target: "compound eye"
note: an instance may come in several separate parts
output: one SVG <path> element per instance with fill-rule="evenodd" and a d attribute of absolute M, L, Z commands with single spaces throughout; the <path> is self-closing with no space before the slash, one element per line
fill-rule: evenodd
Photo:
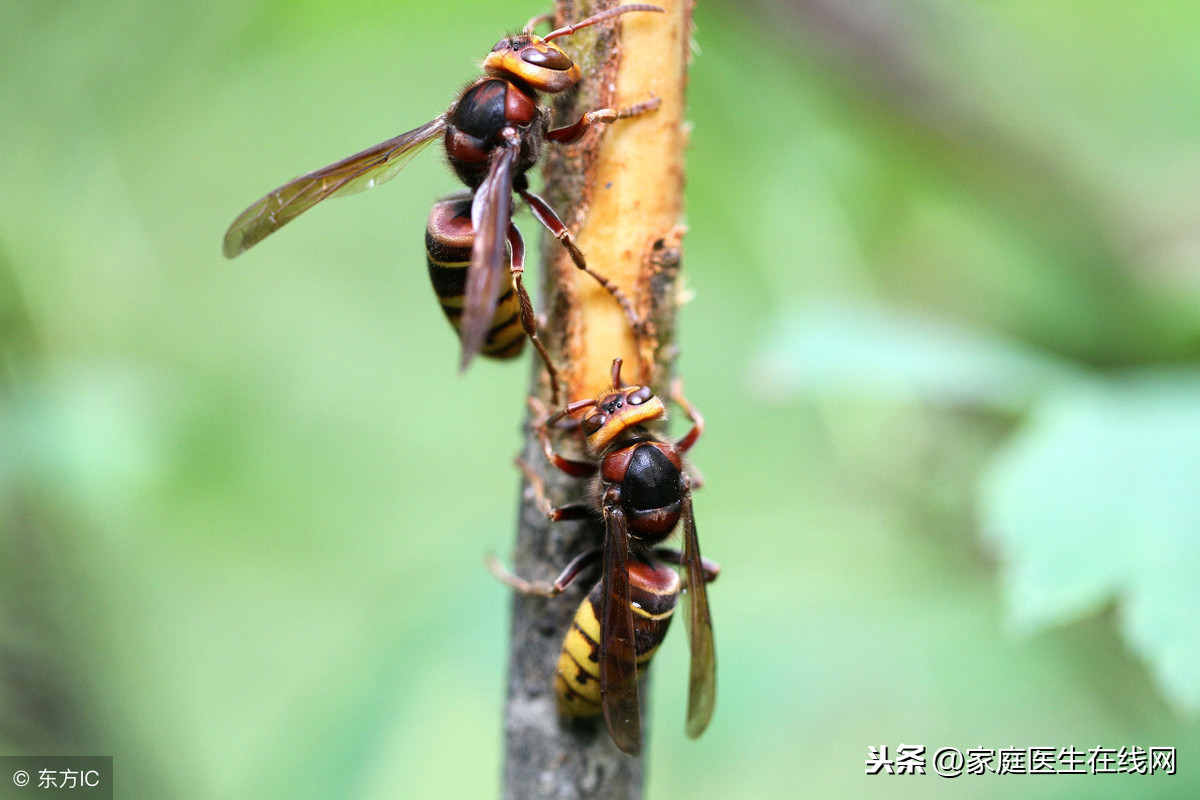
<path fill-rule="evenodd" d="M 510 48 L 510 40 L 506 38 L 501 40 L 492 48 L 492 52 L 495 52 Z"/>
<path fill-rule="evenodd" d="M 522 50 L 520 54 L 522 60 L 531 65 L 558 71 L 567 71 L 573 66 L 572 60 L 565 54 L 555 49 L 549 49 L 543 51 L 531 46 Z"/>
<path fill-rule="evenodd" d="M 581 428 L 585 436 L 591 436 L 601 429 L 608 420 L 607 414 L 597 413 L 589 416 L 582 420 L 581 424 Z"/>
<path fill-rule="evenodd" d="M 643 386 L 628 394 L 627 401 L 630 405 L 641 405 L 653 397 L 653 392 L 649 386 Z"/>

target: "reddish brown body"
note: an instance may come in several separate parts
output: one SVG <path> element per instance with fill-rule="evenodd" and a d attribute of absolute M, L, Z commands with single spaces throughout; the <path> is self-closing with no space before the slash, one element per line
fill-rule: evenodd
<path fill-rule="evenodd" d="M 523 33 L 501 39 L 483 61 L 484 76 L 466 88 L 447 112 L 418 128 L 287 183 L 248 207 L 230 226 L 224 240 L 224 255 L 233 258 L 321 201 L 370 188 L 394 177 L 409 159 L 441 134 L 450 164 L 471 193 L 470 217 L 472 237 L 457 314 L 451 319 L 462 341 L 461 366 L 464 370 L 476 352 L 505 358 L 516 353 L 512 347 L 498 348 L 488 339 L 498 325 L 512 318 L 510 310 L 499 308 L 511 282 L 516 295 L 521 327 L 535 345 L 547 368 L 553 396 L 557 398 L 557 372 L 537 337 L 532 305 L 522 283 L 524 244 L 511 221 L 514 191 L 525 201 L 536 218 L 562 242 L 579 268 L 588 272 L 615 297 L 636 329 L 639 323 L 631 304 L 607 279 L 590 269 L 567 229 L 549 205 L 528 190 L 525 173 L 539 162 L 546 142 L 569 143 L 579 139 L 596 123 L 606 123 L 657 107 L 655 99 L 624 110 L 602 109 L 588 112 L 573 124 L 551 130 L 549 109 L 541 103 L 539 92 L 560 93 L 575 85 L 582 77 L 578 66 L 550 40 L 632 11 L 663 11 L 657 5 L 632 4 L 615 7 L 539 37 L 532 32 L 540 17 L 528 23 Z M 427 226 L 427 236 L 442 243 L 461 235 L 461 229 L 445 222 L 448 217 L 435 208 Z M 445 309 L 450 295 L 437 291 Z"/>
<path fill-rule="evenodd" d="M 431 284 L 448 321 L 457 331 L 461 323 L 466 285 L 474 237 L 471 215 L 472 195 L 468 192 L 461 192 L 439 200 L 432 208 L 425 236 L 427 268 Z M 485 339 L 480 348 L 480 355 L 503 360 L 514 357 L 522 352 L 526 337 L 522 321 L 522 309 L 515 281 L 509 280 L 498 287 L 494 313 Z M 523 259 L 519 240 L 515 248 L 510 245 L 509 264 L 514 257 L 511 251 L 515 249 L 517 261 Z"/>
<path fill-rule="evenodd" d="M 630 534 L 646 545 L 654 544 L 665 538 L 674 530 L 680 519 L 683 492 L 688 490 L 684 483 L 682 460 L 676 447 L 669 442 L 653 439 L 634 438 L 605 455 L 601 462 L 600 475 L 609 502 L 620 503 L 624 509 Z M 614 490 L 619 490 L 619 495 L 612 495 Z"/>
<path fill-rule="evenodd" d="M 447 112 L 447 128 L 444 138 L 445 148 L 452 167 L 461 181 L 474 191 L 486 179 L 491 152 L 498 146 L 502 146 L 501 131 L 508 126 L 514 129 L 520 139 L 519 152 L 513 165 L 514 183 L 524 180 L 524 173 L 535 165 L 540 158 L 550 122 L 548 109 L 541 105 L 537 91 L 510 78 L 485 77 L 479 80 L 466 89 L 460 98 Z M 519 190 L 526 188 L 522 185 L 513 187 Z"/>
<path fill-rule="evenodd" d="M 537 473 L 521 462 L 542 508 L 553 521 L 600 514 L 605 524 L 604 547 L 584 552 L 567 565 L 552 585 L 533 584 L 498 570 L 498 576 L 523 592 L 553 596 L 561 592 L 585 569 L 602 559 L 602 580 L 582 602 L 564 642 L 555 680 L 561 712 L 570 716 L 603 713 L 612 738 L 621 749 L 636 755 L 642 744 L 637 670 L 646 666 L 665 634 L 680 591 L 688 592 L 691 662 L 687 731 L 692 738 L 701 735 L 711 719 L 715 702 L 715 657 L 706 583 L 716 578 L 720 567 L 701 557 L 692 508 L 690 481 L 682 457 L 702 432 L 703 420 L 678 392 L 675 397 L 694 424 L 690 432 L 674 443 L 652 432 L 646 425 L 665 418 L 665 404 L 647 387 L 620 384 L 620 358 L 613 361 L 613 388 L 595 399 L 576 401 L 536 422 L 547 461 L 569 475 L 592 479 L 592 502 L 551 507 Z M 548 430 L 562 418 L 584 411 L 579 424 L 590 461 L 566 459 L 553 450 Z M 678 527 L 682 527 L 683 551 L 657 547 Z M 683 567 L 683 582 L 662 561 Z"/>

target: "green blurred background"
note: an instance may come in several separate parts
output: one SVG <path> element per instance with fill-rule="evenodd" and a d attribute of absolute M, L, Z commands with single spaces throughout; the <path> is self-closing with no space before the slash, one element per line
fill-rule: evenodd
<path fill-rule="evenodd" d="M 695 502 L 704 551 L 725 568 L 711 591 L 720 664 L 718 714 L 701 741 L 683 738 L 687 647 L 673 634 L 655 663 L 647 797 L 1185 797 L 1200 793 L 1200 503 L 1200 6 L 1186 0 L 1139 3 L 795 0 L 749 3 L 701 1 L 691 85 L 686 281 L 695 298 L 681 314 L 681 373 L 709 428 L 693 454 L 708 483 Z M 508 594 L 482 567 L 483 553 L 511 547 L 518 481 L 513 469 L 528 365 L 478 363 L 458 377 L 457 348 L 423 275 L 421 230 L 431 201 L 457 187 L 437 155 L 424 154 L 387 188 L 325 206 L 235 263 L 220 258 L 223 229 L 247 203 L 291 177 L 411 128 L 442 111 L 499 35 L 545 9 L 537 4 L 189 0 L 0 0 L 0 526 L 0 753 L 114 754 L 120 796 L 132 798 L 475 798 L 499 793 Z M 1176 776 L 865 776 L 868 746 L 928 748 L 1178 747 Z"/>

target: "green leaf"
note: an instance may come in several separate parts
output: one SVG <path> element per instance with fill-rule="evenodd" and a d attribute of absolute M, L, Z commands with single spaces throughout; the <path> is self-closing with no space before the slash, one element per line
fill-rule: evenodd
<path fill-rule="evenodd" d="M 1118 601 L 1121 632 L 1132 647 L 1148 661 L 1161 689 L 1179 709 L 1192 713 L 1200 711 L 1200 491 L 1200 374 L 1189 372 L 1138 374 L 1062 387 L 1037 403 L 1019 432 L 997 452 L 979 484 L 984 533 L 1000 554 L 1011 625 L 1019 632 L 1030 632 L 1075 619 Z"/>
<path fill-rule="evenodd" d="M 1073 368 L 1012 340 L 961 325 L 895 309 L 848 303 L 830 303 L 784 314 L 755 364 L 755 379 L 761 392 L 786 397 L 804 392 L 849 389 L 916 394 L 943 405 L 977 407 L 1006 412 L 1022 411 L 1045 388 L 1077 377 Z"/>

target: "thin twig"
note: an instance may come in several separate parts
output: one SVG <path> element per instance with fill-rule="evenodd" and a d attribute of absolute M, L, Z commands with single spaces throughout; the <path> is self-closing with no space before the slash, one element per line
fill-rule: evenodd
<path fill-rule="evenodd" d="M 669 382 L 677 299 L 676 278 L 680 267 L 686 70 L 690 52 L 691 0 L 665 0 L 665 14 L 627 14 L 616 24 L 599 25 L 576 33 L 563 43 L 585 74 L 577 93 L 557 100 L 556 119 L 561 125 L 596 107 L 630 107 L 653 96 L 662 102 L 656 111 L 616 122 L 574 147 L 553 149 L 547 165 L 544 194 L 574 233 L 590 267 L 608 278 L 630 299 L 643 323 L 643 336 L 636 335 L 620 305 L 595 280 L 577 269 L 557 239 L 543 244 L 543 340 L 564 378 L 566 401 L 594 395 L 609 382 L 613 357 L 625 359 L 627 381 L 650 383 L 663 394 Z M 634 800 L 641 797 L 642 761 L 618 751 L 601 720 L 567 723 L 557 713 L 552 678 L 564 636 L 583 597 L 599 576 L 584 575 L 559 597 L 514 596 L 509 691 L 506 709 L 505 797 L 511 800 L 596 798 Z M 551 581 L 572 558 L 603 541 L 599 520 L 549 523 L 524 482 L 513 571 L 531 581 Z M 536 437 L 530 432 L 522 458 L 537 472 L 554 504 L 581 500 L 581 482 L 548 469 Z M 617 4 L 607 0 L 559 0 L 555 24 L 563 25 Z M 549 403 L 547 385 L 535 363 L 531 393 Z M 562 436 L 556 445 L 569 453 L 574 446 L 572 436 Z"/>

